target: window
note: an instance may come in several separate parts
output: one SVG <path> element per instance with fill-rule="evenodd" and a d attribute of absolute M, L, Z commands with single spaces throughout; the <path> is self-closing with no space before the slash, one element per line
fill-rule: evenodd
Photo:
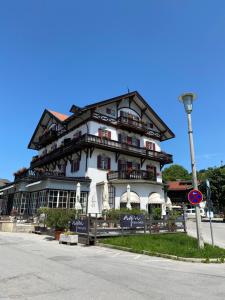
<path fill-rule="evenodd" d="M 73 134 L 73 138 L 75 139 L 79 138 L 82 134 L 82 131 L 78 131 Z"/>
<path fill-rule="evenodd" d="M 156 167 L 151 165 L 146 165 L 146 170 L 150 172 L 150 174 L 151 172 L 154 177 L 155 179 L 156 175 Z"/>
<path fill-rule="evenodd" d="M 110 158 L 104 155 L 98 155 L 97 160 L 97 168 L 99 169 L 106 170 L 110 170 L 111 161 Z"/>
<path fill-rule="evenodd" d="M 57 190 L 54 191 L 52 190 L 49 191 L 48 203 L 48 207 L 51 208 L 57 208 L 58 192 Z"/>
<path fill-rule="evenodd" d="M 152 122 L 147 122 L 147 128 L 149 129 L 153 129 L 154 127 L 154 126 Z"/>
<path fill-rule="evenodd" d="M 88 193 L 86 192 L 81 192 L 80 199 L 80 201 L 82 209 L 82 213 L 87 213 L 87 203 Z M 70 192 L 69 201 L 69 208 L 73 209 L 75 208 L 76 198 L 76 191 L 72 191 Z"/>
<path fill-rule="evenodd" d="M 115 187 L 110 184 L 109 184 L 108 188 L 109 192 L 109 203 L 110 209 L 116 208 L 115 207 Z"/>
<path fill-rule="evenodd" d="M 79 170 L 80 162 L 79 158 L 77 158 L 71 161 L 71 172 L 74 173 L 72 172 L 77 172 Z"/>
<path fill-rule="evenodd" d="M 115 110 L 110 108 L 106 108 L 106 113 L 110 115 L 115 116 Z"/>
<path fill-rule="evenodd" d="M 111 139 L 111 131 L 108 130 L 104 128 L 99 128 L 98 132 L 98 136 L 101 138 Z"/>
<path fill-rule="evenodd" d="M 126 134 L 120 133 L 118 135 L 118 141 L 122 143 L 129 144 L 127 145 L 132 145 L 138 147 L 140 147 L 140 140 L 134 136 L 133 137 L 125 135 Z"/>
<path fill-rule="evenodd" d="M 48 207 L 53 208 L 67 208 L 68 191 L 51 190 L 49 192 L 48 203 Z"/>
<path fill-rule="evenodd" d="M 38 196 L 37 203 L 37 209 L 41 207 L 46 207 L 47 205 L 47 191 L 45 190 L 41 191 L 40 191 Z"/>
<path fill-rule="evenodd" d="M 155 143 L 147 141 L 146 141 L 145 145 L 146 149 L 155 151 Z"/>
<path fill-rule="evenodd" d="M 87 213 L 87 205 L 88 193 L 86 192 L 81 192 L 80 201 L 82 208 L 82 213 Z"/>

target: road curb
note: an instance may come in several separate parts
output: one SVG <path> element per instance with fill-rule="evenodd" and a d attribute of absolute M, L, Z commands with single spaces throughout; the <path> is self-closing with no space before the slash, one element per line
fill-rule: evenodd
<path fill-rule="evenodd" d="M 197 263 L 217 263 L 215 264 L 221 263 L 225 263 L 219 259 L 215 258 L 207 259 L 209 258 L 189 258 L 181 257 L 173 255 L 160 253 L 143 250 L 137 250 L 130 248 L 121 246 L 105 244 L 101 243 L 97 243 L 96 245 L 102 247 L 120 250 L 129 252 L 134 253 L 142 254 L 144 255 L 160 257 L 174 260 L 186 262 Z"/>

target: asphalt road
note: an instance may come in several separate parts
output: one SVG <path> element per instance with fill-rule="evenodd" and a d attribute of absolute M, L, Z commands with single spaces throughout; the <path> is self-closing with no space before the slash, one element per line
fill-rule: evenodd
<path fill-rule="evenodd" d="M 225 248 L 225 223 L 212 223 L 213 229 L 214 241 L 215 245 L 217 245 L 223 248 Z M 211 244 L 211 237 L 210 226 L 209 222 L 201 222 L 203 237 L 204 241 L 210 244 Z M 197 236 L 196 231 L 196 222 L 192 220 L 189 220 L 187 223 L 187 228 L 188 234 L 195 237 Z"/>
<path fill-rule="evenodd" d="M 96 299 L 169 299 L 173 300 L 198 299 L 225 299 L 225 264 L 205 264 L 180 262 L 159 258 L 140 255 L 98 247 L 72 246 L 60 245 L 55 241 L 51 241 L 42 236 L 30 234 L 6 233 L 0 233 L 0 299 L 30 299 L 39 300 Z"/>

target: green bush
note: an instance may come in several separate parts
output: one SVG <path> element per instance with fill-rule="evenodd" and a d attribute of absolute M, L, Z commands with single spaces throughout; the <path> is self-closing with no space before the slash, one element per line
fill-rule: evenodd
<path fill-rule="evenodd" d="M 154 208 L 152 214 L 154 220 L 160 220 L 161 218 L 161 208 Z"/>
<path fill-rule="evenodd" d="M 72 209 L 66 210 L 68 209 L 54 208 L 40 208 L 42 209 L 38 210 L 38 213 L 44 213 L 46 216 L 46 222 L 47 226 L 55 229 L 56 230 L 61 230 L 68 229 L 69 227 L 69 223 L 72 219 L 76 217 L 76 210 Z"/>
<path fill-rule="evenodd" d="M 122 215 L 127 214 L 137 215 L 142 214 L 146 214 L 146 211 L 141 210 L 137 209 L 131 209 L 131 210 L 126 208 L 123 208 L 119 209 L 110 209 L 109 211 L 105 212 L 105 214 L 107 218 L 108 219 L 115 220 L 119 220 Z"/>

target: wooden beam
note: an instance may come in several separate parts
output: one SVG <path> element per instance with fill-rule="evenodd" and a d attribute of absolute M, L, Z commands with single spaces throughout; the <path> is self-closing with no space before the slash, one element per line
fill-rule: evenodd
<path fill-rule="evenodd" d="M 140 158 L 141 164 L 141 168 L 146 160 L 146 158 Z"/>
<path fill-rule="evenodd" d="M 115 152 L 115 162 L 117 163 L 120 156 L 120 153 L 119 152 Z"/>
<path fill-rule="evenodd" d="M 90 159 L 92 156 L 93 152 L 95 148 L 96 147 L 91 147 L 90 150 Z"/>

